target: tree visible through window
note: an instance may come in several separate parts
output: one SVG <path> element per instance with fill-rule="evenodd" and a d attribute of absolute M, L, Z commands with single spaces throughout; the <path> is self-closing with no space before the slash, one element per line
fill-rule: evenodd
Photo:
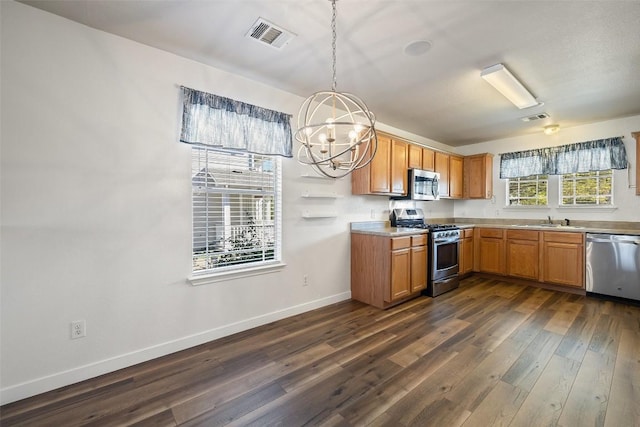
<path fill-rule="evenodd" d="M 512 178 L 508 180 L 508 205 L 513 206 L 527 206 L 548 205 L 548 175 L 533 175 L 531 176 L 516 178 Z"/>
<path fill-rule="evenodd" d="M 192 196 L 193 218 L 193 272 L 201 272 L 236 266 L 245 266 L 279 260 L 280 228 L 279 222 L 280 214 L 280 157 L 261 155 L 228 150 L 192 147 Z"/>
<path fill-rule="evenodd" d="M 561 196 L 560 204 L 564 206 L 591 205 L 612 205 L 613 174 L 611 169 L 602 171 L 595 171 L 580 173 L 573 173 L 562 175 L 560 180 Z"/>

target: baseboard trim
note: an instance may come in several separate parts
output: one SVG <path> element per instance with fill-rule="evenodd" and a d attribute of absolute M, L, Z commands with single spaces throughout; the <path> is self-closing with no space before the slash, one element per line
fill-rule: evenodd
<path fill-rule="evenodd" d="M 37 395 L 121 369 L 212 341 L 230 335 L 272 322 L 346 300 L 351 299 L 351 292 L 344 292 L 265 314 L 222 326 L 196 334 L 99 361 L 1 389 L 0 394 L 0 404 L 6 404 Z"/>

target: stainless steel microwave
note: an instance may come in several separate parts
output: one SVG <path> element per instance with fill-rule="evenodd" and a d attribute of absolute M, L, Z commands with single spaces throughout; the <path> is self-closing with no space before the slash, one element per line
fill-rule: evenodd
<path fill-rule="evenodd" d="M 409 169 L 408 184 L 409 182 L 408 195 L 411 200 L 439 200 L 439 184 L 440 174 L 435 172 L 428 171 L 417 169 Z"/>

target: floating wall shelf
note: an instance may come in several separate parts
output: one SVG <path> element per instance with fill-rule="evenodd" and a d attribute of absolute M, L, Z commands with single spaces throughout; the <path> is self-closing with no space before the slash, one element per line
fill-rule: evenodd
<path fill-rule="evenodd" d="M 327 211 L 323 212 L 315 211 L 303 211 L 302 213 L 302 217 L 306 219 L 321 218 L 333 218 L 337 217 L 337 212 L 333 211 Z"/>
<path fill-rule="evenodd" d="M 301 177 L 305 178 L 318 179 L 328 181 L 334 181 L 334 179 L 325 176 L 314 174 L 303 173 L 302 175 L 301 173 Z"/>
<path fill-rule="evenodd" d="M 334 192 L 328 193 L 316 193 L 306 192 L 301 194 L 301 197 L 306 198 L 324 198 L 335 199 L 341 197 L 341 196 Z"/>

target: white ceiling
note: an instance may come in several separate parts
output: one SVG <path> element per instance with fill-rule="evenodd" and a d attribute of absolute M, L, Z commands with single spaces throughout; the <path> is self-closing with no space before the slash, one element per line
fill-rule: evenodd
<path fill-rule="evenodd" d="M 338 0 L 337 74 L 338 90 L 355 93 L 363 99 L 381 122 L 453 146 L 457 146 L 518 135 L 540 133 L 544 125 L 556 123 L 566 127 L 640 114 L 640 1 L 588 1 L 358 0 Z M 24 0 L 28 4 L 105 31 L 251 78 L 304 97 L 316 91 L 331 89 L 331 3 L 327 0 L 122 0 Z M 544 105 L 520 110 L 479 77 L 481 69 L 503 62 Z M 279 51 L 244 36 L 259 16 L 298 35 Z M 423 56 L 406 56 L 402 49 L 409 43 L 419 39 L 429 40 L 433 47 Z M 541 112 L 550 113 L 550 119 L 526 123 L 519 119 Z"/>

